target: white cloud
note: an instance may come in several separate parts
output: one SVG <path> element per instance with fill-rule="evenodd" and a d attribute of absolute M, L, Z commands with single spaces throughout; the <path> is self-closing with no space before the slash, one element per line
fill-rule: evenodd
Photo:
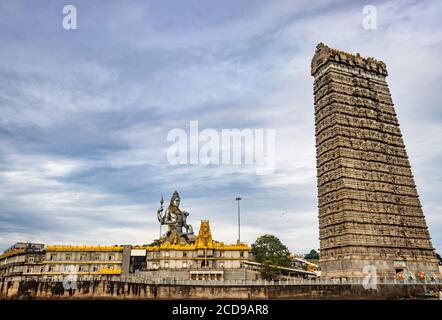
<path fill-rule="evenodd" d="M 77 37 L 45 26 L 31 30 L 34 38 L 23 42 L 10 41 L 9 34 L 0 31 L 1 46 L 0 55 L 0 87 L 1 131 L 6 133 L 0 145 L 0 186 L 4 191 L 0 196 L 0 219 L 11 229 L 0 236 L 0 248 L 22 240 L 56 243 L 147 243 L 158 235 L 158 226 L 155 217 L 158 196 L 163 192 L 166 199 L 175 188 L 183 192 L 182 206 L 192 213 L 191 222 L 197 230 L 200 219 L 209 218 L 214 235 L 219 240 L 233 243 L 236 239 L 236 205 L 232 198 L 238 194 L 244 196 L 243 238 L 250 243 L 262 233 L 275 233 L 296 253 L 319 247 L 316 200 L 313 95 L 313 80 L 310 74 L 310 61 L 317 43 L 321 41 L 333 47 L 382 59 L 386 62 L 390 73 L 388 80 L 434 244 L 441 251 L 442 245 L 439 190 L 442 186 L 439 162 L 441 155 L 441 94 L 439 87 L 442 66 L 437 62 L 442 52 L 440 18 L 442 7 L 439 1 L 391 1 L 374 3 L 378 10 L 378 30 L 368 32 L 362 28 L 362 4 L 349 1 L 338 4 L 320 1 L 278 1 L 278 5 L 268 2 L 223 6 L 214 11 L 198 5 L 186 7 L 180 15 L 172 17 L 166 4 L 135 7 L 97 5 L 84 16 Z M 187 129 L 190 120 L 199 120 L 200 128 L 275 128 L 277 136 L 277 168 L 274 175 L 257 177 L 253 167 L 169 166 L 165 160 L 167 130 L 174 128 Z M 20 35 L 30 31 L 24 26 L 15 26 L 6 16 L 1 23 L 10 23 Z M 45 35 L 50 32 L 56 48 L 45 45 Z M 41 223 L 34 221 L 36 216 L 41 217 Z"/>

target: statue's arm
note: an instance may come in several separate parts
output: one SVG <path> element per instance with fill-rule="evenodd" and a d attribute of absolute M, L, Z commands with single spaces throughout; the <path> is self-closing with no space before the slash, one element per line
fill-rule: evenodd
<path fill-rule="evenodd" d="M 159 208 L 157 211 L 157 215 L 158 221 L 162 224 L 164 223 L 164 219 L 161 214 L 163 212 L 163 208 Z"/>

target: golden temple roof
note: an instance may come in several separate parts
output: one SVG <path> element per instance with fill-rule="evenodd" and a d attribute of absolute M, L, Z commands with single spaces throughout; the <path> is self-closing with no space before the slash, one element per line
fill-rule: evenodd
<path fill-rule="evenodd" d="M 210 227 L 209 220 L 202 220 L 200 226 L 199 232 L 197 237 L 194 243 L 188 244 L 183 242 L 179 243 L 171 243 L 168 241 L 164 242 L 158 246 L 147 246 L 145 247 L 147 251 L 178 250 L 188 251 L 202 249 L 212 249 L 230 251 L 236 250 L 245 251 L 245 250 L 250 251 L 251 249 L 248 245 L 243 243 L 237 244 L 231 244 L 227 245 L 222 242 L 218 242 L 213 240 Z"/>

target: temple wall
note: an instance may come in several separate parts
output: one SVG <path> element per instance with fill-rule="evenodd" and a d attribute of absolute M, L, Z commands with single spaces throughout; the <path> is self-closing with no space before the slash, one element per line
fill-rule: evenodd
<path fill-rule="evenodd" d="M 64 290 L 61 282 L 46 283 L 26 282 L 15 283 L 7 290 L 3 289 L 9 284 L 0 283 L 1 292 L 0 299 L 135 299 L 257 299 L 389 299 L 412 298 L 424 298 L 425 292 L 431 291 L 436 292 L 442 289 L 442 285 L 424 285 L 420 284 L 412 285 L 379 285 L 377 290 L 366 290 L 360 285 L 338 285 L 334 284 L 324 285 L 278 285 L 256 286 L 208 286 L 186 285 L 158 285 L 103 281 L 80 283 L 76 290 Z"/>
<path fill-rule="evenodd" d="M 157 281 L 162 279 L 167 280 L 167 279 L 184 280 L 190 280 L 190 276 L 189 269 L 182 269 L 184 270 L 176 269 L 169 269 L 167 270 L 143 271 L 136 272 L 135 276 L 139 276 L 143 278 L 149 279 L 153 281 Z M 217 270 L 219 271 L 223 270 L 223 279 L 228 281 L 231 280 L 258 280 L 259 276 L 258 272 L 242 268 L 236 269 L 207 269 L 206 271 L 213 271 Z M 204 272 L 204 270 L 199 270 Z"/>

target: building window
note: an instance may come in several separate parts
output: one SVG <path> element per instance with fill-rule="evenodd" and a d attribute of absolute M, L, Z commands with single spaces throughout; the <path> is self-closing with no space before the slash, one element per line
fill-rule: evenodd
<path fill-rule="evenodd" d="M 153 269 L 157 269 L 157 263 L 153 263 Z"/>
<path fill-rule="evenodd" d="M 41 267 L 40 270 L 41 273 L 45 272 L 44 271 L 44 267 Z"/>
<path fill-rule="evenodd" d="M 55 270 L 55 266 L 49 266 L 48 269 L 49 272 L 54 272 Z"/>
<path fill-rule="evenodd" d="M 240 257 L 244 257 L 244 252 L 242 251 L 240 251 Z"/>
<path fill-rule="evenodd" d="M 95 267 L 94 265 L 92 271 L 95 272 L 96 272 L 100 269 L 97 268 L 99 267 L 95 265 Z"/>
<path fill-rule="evenodd" d="M 85 261 L 86 259 L 86 255 L 85 254 L 81 254 L 80 257 L 80 261 Z"/>
<path fill-rule="evenodd" d="M 115 255 L 111 254 L 113 255 L 109 255 L 108 258 L 108 260 L 111 261 L 115 260 Z"/>
<path fill-rule="evenodd" d="M 51 254 L 50 257 L 51 262 L 52 261 L 56 260 L 56 254 Z"/>
<path fill-rule="evenodd" d="M 224 262 L 220 262 L 219 266 L 220 264 L 220 268 L 223 268 L 224 266 Z"/>
<path fill-rule="evenodd" d="M 72 256 L 69 254 L 67 255 L 66 256 L 66 260 L 69 261 L 70 261 Z"/>
<path fill-rule="evenodd" d="M 32 256 L 28 258 L 28 262 L 34 262 L 34 257 Z"/>
<path fill-rule="evenodd" d="M 169 264 L 170 263 L 166 262 L 165 261 L 164 266 L 166 269 L 169 268 Z"/>
<path fill-rule="evenodd" d="M 169 251 L 165 251 L 165 257 L 169 257 L 170 253 L 169 255 Z"/>
<path fill-rule="evenodd" d="M 222 252 L 219 252 L 219 257 L 224 257 L 224 252 L 220 251 Z"/>
<path fill-rule="evenodd" d="M 26 273 L 32 273 L 33 272 L 33 268 L 32 267 L 28 267 L 26 271 Z"/>
<path fill-rule="evenodd" d="M 182 264 L 182 268 L 187 268 L 187 261 L 183 261 Z"/>
<path fill-rule="evenodd" d="M 80 272 L 84 272 L 86 268 L 86 266 L 84 265 L 80 265 L 79 270 Z"/>
<path fill-rule="evenodd" d="M 187 257 L 187 252 L 183 252 L 183 257 Z"/>
<path fill-rule="evenodd" d="M 100 255 L 98 254 L 95 255 L 95 260 L 97 261 L 101 259 Z"/>

